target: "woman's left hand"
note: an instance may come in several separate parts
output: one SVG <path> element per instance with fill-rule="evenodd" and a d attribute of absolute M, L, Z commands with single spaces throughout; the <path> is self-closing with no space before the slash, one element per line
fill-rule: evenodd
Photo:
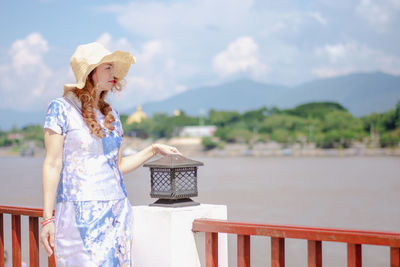
<path fill-rule="evenodd" d="M 181 155 L 181 154 L 177 148 L 172 146 L 170 146 L 163 144 L 154 144 L 153 146 L 156 151 L 156 153 L 158 153 L 164 156 L 168 154 L 177 154 Z"/>

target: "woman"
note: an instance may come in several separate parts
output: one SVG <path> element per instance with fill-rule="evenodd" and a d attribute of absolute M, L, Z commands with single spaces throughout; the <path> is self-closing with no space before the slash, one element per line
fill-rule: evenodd
<path fill-rule="evenodd" d="M 135 59 L 128 52 L 118 51 L 111 53 L 98 43 L 89 43 L 78 47 L 71 58 L 71 66 L 77 80 L 76 84 L 68 84 L 64 86 L 64 96 L 53 100 L 49 105 L 44 125 L 44 136 L 46 151 L 42 175 L 44 208 L 41 235 L 41 242 L 46 252 L 50 256 L 54 249 L 57 266 L 130 266 L 132 211 L 121 176 L 141 166 L 144 162 L 158 153 L 162 154 L 179 153 L 176 148 L 160 144 L 154 144 L 131 156 L 122 158 L 120 147 L 123 135 L 123 130 L 118 113 L 105 101 L 108 91 L 121 90 L 120 81 L 126 76 L 131 64 L 135 63 Z M 51 216 L 56 199 L 55 217 Z"/>

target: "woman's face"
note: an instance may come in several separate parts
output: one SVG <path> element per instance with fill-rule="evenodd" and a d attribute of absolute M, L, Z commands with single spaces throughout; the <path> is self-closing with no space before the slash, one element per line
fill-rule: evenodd
<path fill-rule="evenodd" d="M 114 69 L 112 63 L 104 63 L 96 67 L 92 76 L 95 87 L 95 88 L 99 88 L 102 91 L 107 90 L 111 90 L 115 84 L 115 76 Z"/>

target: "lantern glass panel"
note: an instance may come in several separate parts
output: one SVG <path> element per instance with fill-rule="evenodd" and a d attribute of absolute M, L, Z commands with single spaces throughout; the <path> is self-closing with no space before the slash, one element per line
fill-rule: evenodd
<path fill-rule="evenodd" d="M 171 169 L 167 168 L 152 168 L 151 171 L 151 195 L 155 197 L 160 196 L 170 196 L 172 192 L 171 175 Z"/>
<path fill-rule="evenodd" d="M 175 184 L 176 192 L 179 194 L 193 194 L 197 195 L 196 171 L 197 167 L 189 167 L 185 168 L 177 168 L 175 171 Z"/>

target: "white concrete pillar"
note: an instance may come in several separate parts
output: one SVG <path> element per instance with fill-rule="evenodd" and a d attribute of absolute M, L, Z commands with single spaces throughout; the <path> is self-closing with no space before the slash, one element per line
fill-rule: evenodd
<path fill-rule="evenodd" d="M 134 267 L 195 267 L 204 266 L 204 256 L 205 246 L 204 233 L 192 233 L 192 226 L 193 220 L 199 218 L 222 219 L 227 220 L 227 207 L 224 205 L 214 205 L 202 204 L 197 206 L 173 208 L 142 206 L 133 206 L 134 217 L 133 230 L 133 250 L 132 255 Z M 218 257 L 220 267 L 228 267 L 227 234 L 219 234 L 219 239 L 218 248 L 219 252 Z"/>

